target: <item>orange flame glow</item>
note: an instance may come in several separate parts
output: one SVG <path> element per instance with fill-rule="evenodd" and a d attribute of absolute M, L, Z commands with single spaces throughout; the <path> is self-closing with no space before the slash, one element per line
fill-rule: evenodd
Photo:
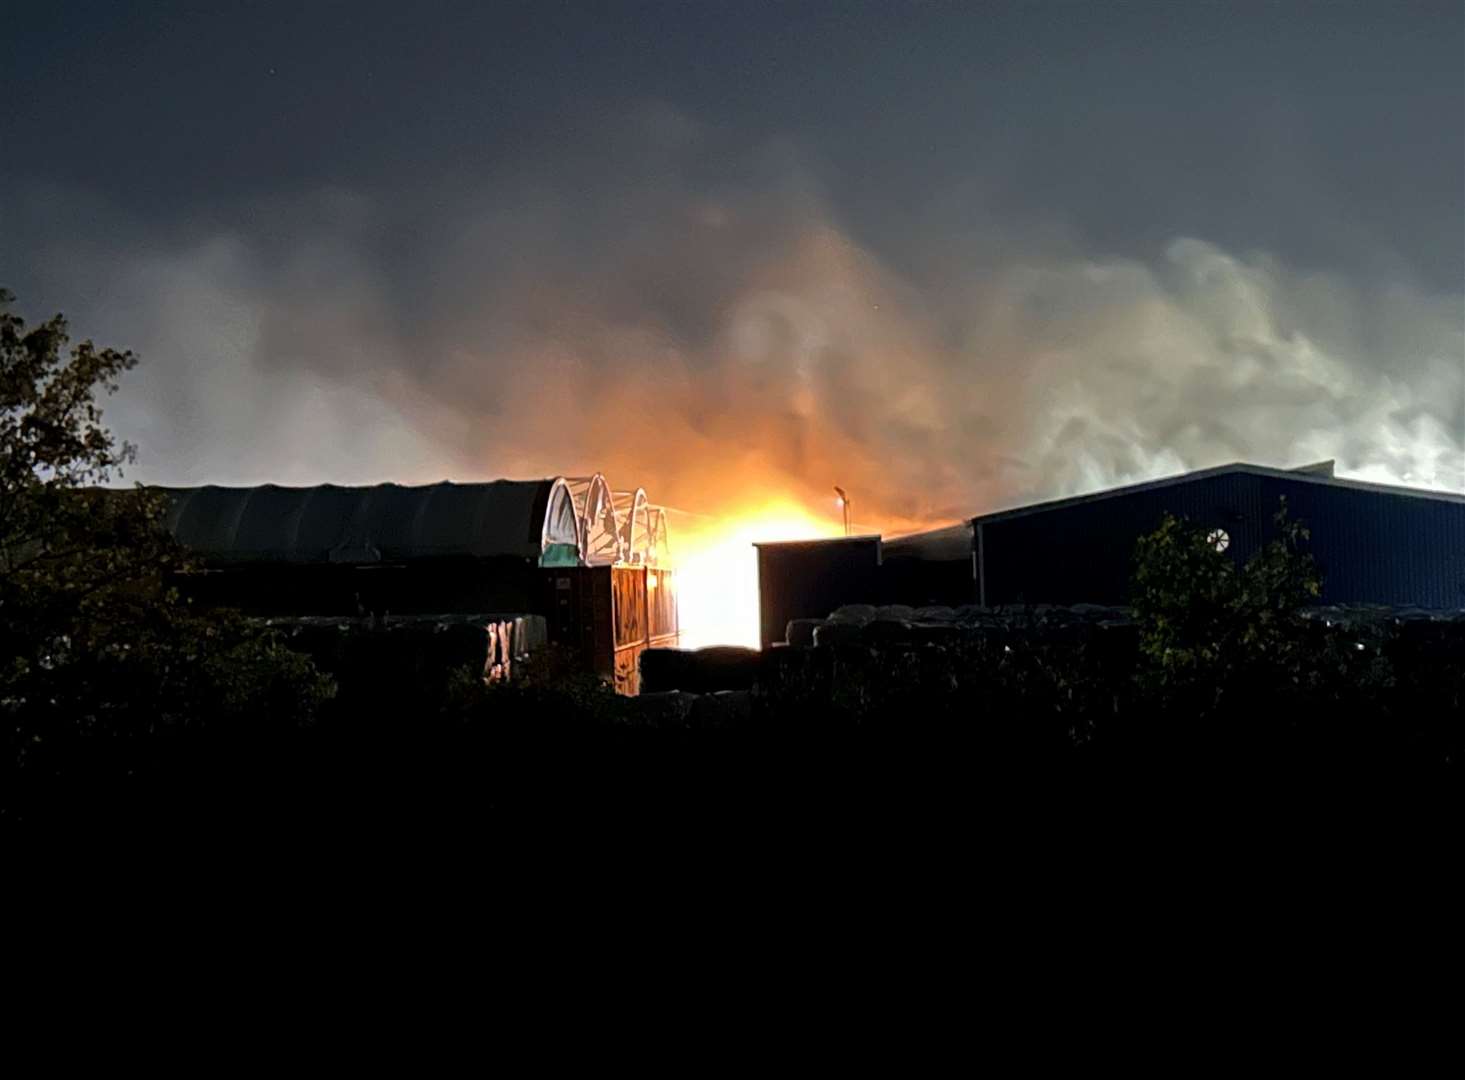
<path fill-rule="evenodd" d="M 841 535 L 840 523 L 821 518 L 792 500 L 774 500 L 722 519 L 696 519 L 679 523 L 675 539 L 675 563 L 678 568 L 678 600 L 682 648 L 696 648 L 717 644 L 758 646 L 757 558 L 753 544 L 762 541 L 814 539 Z"/>

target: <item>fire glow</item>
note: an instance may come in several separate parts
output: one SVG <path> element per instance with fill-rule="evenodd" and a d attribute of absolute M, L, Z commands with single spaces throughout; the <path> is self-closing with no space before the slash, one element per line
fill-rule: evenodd
<path fill-rule="evenodd" d="M 678 572 L 678 600 L 682 648 L 727 644 L 758 647 L 758 614 L 756 542 L 816 539 L 841 535 L 838 523 L 818 516 L 791 500 L 776 500 L 721 519 L 699 519 L 677 522 L 678 530 L 674 539 Z"/>

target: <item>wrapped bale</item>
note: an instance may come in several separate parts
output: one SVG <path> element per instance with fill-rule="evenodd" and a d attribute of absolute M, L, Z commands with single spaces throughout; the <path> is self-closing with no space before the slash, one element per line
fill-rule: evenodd
<path fill-rule="evenodd" d="M 691 690 L 694 679 L 694 666 L 693 653 L 689 650 L 649 647 L 639 655 L 640 686 L 642 695 L 662 693 L 680 690 Z"/>
<path fill-rule="evenodd" d="M 689 689 L 702 694 L 725 690 L 748 690 L 757 682 L 762 658 L 761 652 L 755 649 L 733 646 L 710 646 L 695 651 L 693 663 L 694 680 Z"/>
<path fill-rule="evenodd" d="M 836 621 L 831 619 L 816 627 L 813 632 L 813 644 L 817 647 L 860 641 L 863 624 L 845 621 Z"/>
<path fill-rule="evenodd" d="M 876 644 L 909 641 L 912 636 L 910 623 L 900 619 L 881 617 L 863 626 L 861 637 L 865 642 Z"/>
<path fill-rule="evenodd" d="M 755 707 L 761 705 L 765 717 L 777 717 L 780 723 L 818 715 L 829 709 L 832 698 L 836 665 L 833 661 L 833 651 L 827 648 L 773 651 L 766 659 L 755 701 Z"/>
<path fill-rule="evenodd" d="M 910 626 L 909 640 L 918 643 L 950 644 L 961 639 L 963 635 L 962 628 L 949 622 L 920 621 Z"/>
<path fill-rule="evenodd" d="M 786 631 L 786 641 L 790 647 L 812 647 L 814 643 L 814 630 L 824 622 L 820 619 L 794 619 L 788 623 Z"/>
<path fill-rule="evenodd" d="M 935 605 L 923 607 L 916 610 L 913 617 L 916 622 L 931 624 L 955 622 L 956 614 L 954 609 L 948 606 Z"/>
<path fill-rule="evenodd" d="M 873 605 L 863 604 L 849 604 L 837 608 L 830 616 L 828 621 L 849 624 L 862 625 L 871 621 L 876 617 L 876 609 Z"/>
<path fill-rule="evenodd" d="M 762 655 L 758 650 L 734 646 L 714 646 L 695 650 L 647 648 L 640 656 L 641 686 L 642 692 L 658 693 L 679 690 L 695 694 L 709 693 L 720 690 L 743 690 L 751 688 L 757 681 Z"/>

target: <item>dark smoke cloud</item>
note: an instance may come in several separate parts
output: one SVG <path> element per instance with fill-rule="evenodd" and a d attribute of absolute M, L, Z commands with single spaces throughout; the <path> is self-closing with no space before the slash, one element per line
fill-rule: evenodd
<path fill-rule="evenodd" d="M 977 185 L 932 192 L 923 206 L 891 208 L 907 229 L 892 243 L 871 240 L 844 218 L 823 182 L 830 167 L 789 140 L 744 146 L 668 107 L 649 105 L 566 146 L 552 143 L 481 175 L 425 175 L 407 192 L 337 186 L 198 209 L 164 229 L 131 221 L 84 190 L 37 184 L 13 189 L 3 227 L 24 274 L 10 281 L 27 313 L 62 305 L 81 332 L 140 350 L 145 361 L 113 403 L 110 418 L 143 452 L 137 478 L 176 483 L 423 481 L 605 471 L 616 485 L 644 484 L 660 500 L 703 512 L 780 493 L 825 503 L 833 482 L 857 492 L 862 519 L 899 526 L 952 518 L 990 507 L 1242 459 L 1280 466 L 1336 457 L 1341 474 L 1465 491 L 1465 297 L 1395 275 L 1358 277 L 1293 268 L 1266 251 L 1228 251 L 1203 237 L 1177 236 L 1140 256 L 1099 251 L 1058 216 L 993 208 Z"/>

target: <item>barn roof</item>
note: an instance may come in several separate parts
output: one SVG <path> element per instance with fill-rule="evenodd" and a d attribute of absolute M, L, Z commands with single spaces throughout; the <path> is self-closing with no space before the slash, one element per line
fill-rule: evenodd
<path fill-rule="evenodd" d="M 947 561 L 971 558 L 973 530 L 970 522 L 964 521 L 954 525 L 892 538 L 884 542 L 885 558 L 912 558 L 928 561 Z"/>
<path fill-rule="evenodd" d="M 1214 476 L 1237 473 L 1292 480 L 1327 487 L 1358 490 L 1459 503 L 1465 503 L 1465 494 L 1375 483 L 1334 477 L 1330 461 L 1291 470 L 1237 462 L 1159 479 L 987 513 L 970 519 L 973 526 L 1015 518 L 1081 504 L 1175 486 Z"/>
<path fill-rule="evenodd" d="M 161 488 L 171 499 L 165 524 L 181 544 L 212 564 L 268 563 L 375 563 L 455 556 L 518 556 L 538 559 L 544 546 L 551 492 L 562 481 L 542 480 L 408 486 L 401 485 L 286 487 L 282 486 Z"/>

